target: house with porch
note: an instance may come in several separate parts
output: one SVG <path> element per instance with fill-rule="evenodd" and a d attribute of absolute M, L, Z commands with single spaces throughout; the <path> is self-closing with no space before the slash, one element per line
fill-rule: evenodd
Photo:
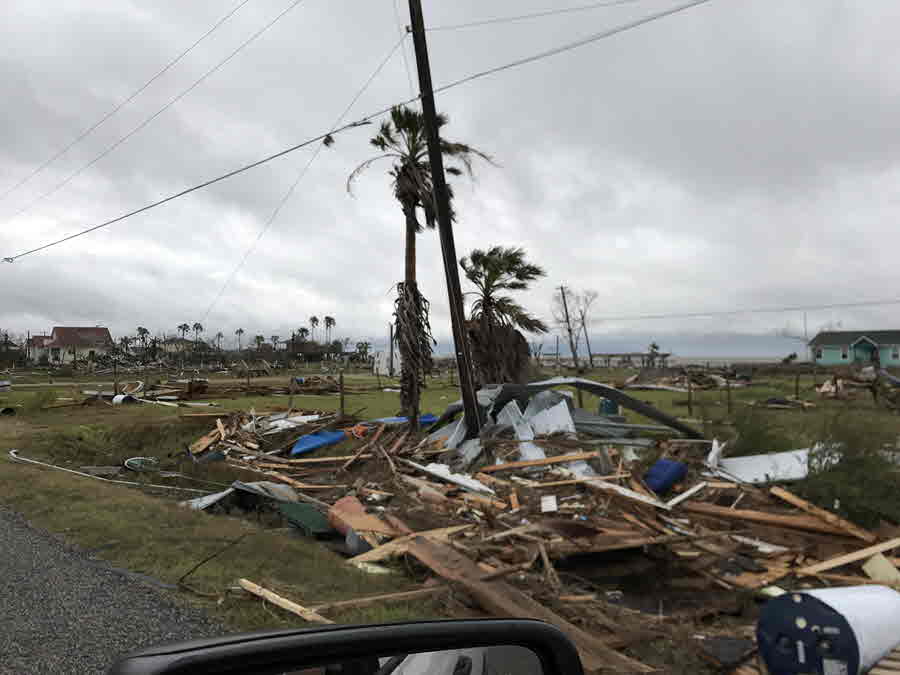
<path fill-rule="evenodd" d="M 870 331 L 822 331 L 809 342 L 815 364 L 824 366 L 852 365 L 900 366 L 900 330 L 872 330 Z"/>
<path fill-rule="evenodd" d="M 53 327 L 50 336 L 33 336 L 40 339 L 29 345 L 32 359 L 39 362 L 45 356 L 50 363 L 71 363 L 77 361 L 92 361 L 100 355 L 108 353 L 114 346 L 109 330 L 104 327 L 96 326 L 92 327 Z"/>

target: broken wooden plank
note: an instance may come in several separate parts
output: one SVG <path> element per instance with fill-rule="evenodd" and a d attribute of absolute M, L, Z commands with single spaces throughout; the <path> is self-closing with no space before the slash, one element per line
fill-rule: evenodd
<path fill-rule="evenodd" d="M 686 500 L 703 489 L 708 486 L 706 482 L 700 482 L 692 487 L 666 502 L 667 505 L 670 509 L 675 506 Z"/>
<path fill-rule="evenodd" d="M 496 616 L 539 619 L 554 625 L 568 635 L 577 648 L 586 671 L 610 669 L 620 672 L 653 672 L 653 669 L 610 648 L 604 641 L 576 626 L 505 581 L 481 581 L 482 572 L 474 562 L 451 547 L 418 536 L 409 546 L 409 553 L 440 576 L 459 585 L 486 611 Z"/>
<path fill-rule="evenodd" d="M 220 438 L 219 429 L 214 429 L 214 430 L 200 438 L 189 446 L 190 452 L 195 455 L 203 452 L 207 449 Z"/>
<path fill-rule="evenodd" d="M 347 609 L 363 607 L 375 604 L 387 604 L 397 602 L 403 602 L 443 594 L 449 591 L 449 587 L 445 585 L 433 585 L 435 586 L 415 590 L 367 596 L 346 600 L 315 605 L 310 608 L 313 612 L 332 611 L 339 611 Z"/>
<path fill-rule="evenodd" d="M 817 506 L 782 488 L 775 486 L 770 489 L 771 494 L 814 516 L 819 518 L 832 525 L 847 532 L 853 536 L 873 544 L 878 538 L 876 534 L 868 531 L 841 517 Z"/>
<path fill-rule="evenodd" d="M 475 524 L 466 524 L 424 531 L 401 537 L 349 559 L 347 562 L 353 564 L 378 561 L 393 556 L 405 553 L 410 543 L 417 537 L 421 537 L 440 540 L 446 540 L 451 535 L 472 528 Z"/>
<path fill-rule="evenodd" d="M 314 611 L 287 599 L 246 579 L 239 579 L 238 583 L 245 590 L 300 617 L 309 622 L 328 624 L 333 624 L 334 622 L 320 615 Z"/>
<path fill-rule="evenodd" d="M 609 483 L 602 480 L 592 480 L 585 483 L 589 487 L 602 490 L 608 492 L 613 492 L 620 496 L 640 503 L 650 505 L 665 510 L 671 510 L 671 507 L 655 498 L 647 496 L 636 491 L 613 483 Z"/>
<path fill-rule="evenodd" d="M 534 460 L 525 460 L 507 463 L 486 466 L 481 469 L 481 472 L 487 474 L 497 472 L 530 467 L 545 466 L 562 463 L 596 458 L 600 456 L 599 451 L 592 451 L 588 452 L 580 452 Z"/>
<path fill-rule="evenodd" d="M 760 511 L 741 509 L 735 509 L 694 501 L 683 502 L 682 509 L 689 512 L 732 520 L 741 520 L 779 527 L 847 536 L 845 531 L 811 517 L 768 513 Z"/>
<path fill-rule="evenodd" d="M 339 484 L 323 485 L 307 484 L 296 480 L 286 475 L 276 471 L 263 471 L 259 472 L 299 489 L 314 490 L 329 490 L 337 488 L 346 488 L 348 485 L 337 485 Z"/>
<path fill-rule="evenodd" d="M 900 586 L 900 572 L 882 553 L 877 553 L 867 560 L 862 566 L 865 573 L 873 580 L 883 584 L 896 587 Z"/>
<path fill-rule="evenodd" d="M 888 541 L 872 546 L 819 563 L 801 568 L 795 572 L 799 575 L 809 576 L 851 563 L 868 558 L 878 553 L 882 553 L 895 548 L 900 547 L 900 538 L 895 538 Z"/>
<path fill-rule="evenodd" d="M 631 475 L 628 471 L 604 476 L 601 476 L 554 481 L 536 483 L 533 487 L 538 488 L 547 488 L 582 484 L 602 480 L 606 481 L 627 478 Z"/>

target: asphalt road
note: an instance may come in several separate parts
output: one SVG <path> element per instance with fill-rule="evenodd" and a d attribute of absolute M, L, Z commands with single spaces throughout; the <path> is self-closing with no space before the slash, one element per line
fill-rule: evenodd
<path fill-rule="evenodd" d="M 224 630 L 210 621 L 202 612 L 181 606 L 168 597 L 158 583 L 93 559 L 86 553 L 73 550 L 53 536 L 32 527 L 16 513 L 0 508 L 0 675 L 58 674 L 84 675 L 105 672 L 117 656 L 137 648 L 165 642 L 222 634 Z"/>

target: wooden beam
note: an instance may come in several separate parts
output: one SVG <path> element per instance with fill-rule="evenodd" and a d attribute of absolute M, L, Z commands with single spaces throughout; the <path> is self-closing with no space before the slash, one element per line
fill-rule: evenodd
<path fill-rule="evenodd" d="M 450 581 L 458 583 L 483 609 L 494 616 L 535 618 L 552 624 L 567 634 L 576 646 L 586 671 L 609 669 L 619 672 L 654 672 L 651 668 L 614 650 L 601 639 L 576 626 L 516 588 L 503 581 L 480 581 L 483 574 L 477 564 L 451 547 L 423 538 L 416 538 L 409 548 L 409 552 L 438 575 Z"/>
<path fill-rule="evenodd" d="M 863 540 L 870 544 L 875 542 L 878 538 L 876 534 L 868 531 L 841 517 L 817 506 L 782 488 L 777 486 L 770 489 L 771 494 L 824 521 L 847 532 L 853 536 Z"/>
<path fill-rule="evenodd" d="M 895 548 L 900 547 L 900 538 L 895 538 L 888 541 L 872 546 L 819 563 L 801 568 L 795 572 L 799 575 L 809 576 L 851 563 L 868 558 L 877 553 L 882 553 Z"/>
<path fill-rule="evenodd" d="M 546 466 L 555 464 L 596 458 L 600 456 L 599 451 L 591 451 L 589 452 L 580 452 L 534 460 L 524 460 L 502 464 L 485 466 L 480 471 L 485 474 L 522 468 L 541 466 Z"/>
<path fill-rule="evenodd" d="M 760 511 L 741 509 L 735 509 L 699 502 L 688 501 L 682 504 L 682 509 L 689 512 L 732 520 L 740 520 L 793 529 L 836 535 L 848 536 L 845 531 L 807 516 L 798 516 L 768 513 Z"/>
<path fill-rule="evenodd" d="M 362 597 L 341 601 L 319 604 L 309 608 L 314 612 L 342 610 L 367 606 L 375 604 L 386 604 L 396 602 L 402 602 L 442 594 L 448 592 L 449 587 L 445 585 L 436 585 L 431 587 L 408 591 Z"/>
<path fill-rule="evenodd" d="M 466 524 L 419 532 L 395 539 L 392 541 L 349 559 L 347 563 L 354 564 L 364 562 L 375 562 L 393 556 L 402 554 L 406 552 L 411 542 L 417 537 L 423 537 L 431 539 L 446 540 L 452 534 L 472 528 L 474 524 Z"/>
<path fill-rule="evenodd" d="M 239 579 L 238 583 L 245 590 L 300 617 L 309 622 L 328 624 L 333 624 L 334 622 L 320 615 L 316 612 L 291 601 L 246 579 Z"/>

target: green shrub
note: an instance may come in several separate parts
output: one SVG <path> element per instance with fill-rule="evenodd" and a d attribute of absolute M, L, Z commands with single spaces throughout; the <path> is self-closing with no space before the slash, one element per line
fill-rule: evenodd
<path fill-rule="evenodd" d="M 824 418 L 815 439 L 817 448 L 810 460 L 811 469 L 809 477 L 794 486 L 795 490 L 805 498 L 821 507 L 835 512 L 864 527 L 875 527 L 883 518 L 900 524 L 900 491 L 897 486 L 900 473 L 888 449 L 893 448 L 896 440 L 894 432 L 888 429 L 873 416 L 858 410 L 845 411 Z"/>
<path fill-rule="evenodd" d="M 737 408 L 733 419 L 736 438 L 729 443 L 729 448 L 727 455 L 731 457 L 744 455 L 763 454 L 793 449 L 797 447 L 795 441 L 782 429 L 776 426 L 774 415 L 767 415 L 765 411 L 749 407 Z"/>
<path fill-rule="evenodd" d="M 33 393 L 24 400 L 22 406 L 22 411 L 26 414 L 32 415 L 39 413 L 49 405 L 56 401 L 57 395 L 57 391 L 50 389 L 44 389 Z"/>

